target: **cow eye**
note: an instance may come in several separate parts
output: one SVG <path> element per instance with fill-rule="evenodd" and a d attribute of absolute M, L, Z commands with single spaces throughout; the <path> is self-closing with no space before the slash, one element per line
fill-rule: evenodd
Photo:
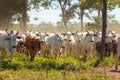
<path fill-rule="evenodd" d="M 5 40 L 10 40 L 10 38 L 5 38 Z"/>

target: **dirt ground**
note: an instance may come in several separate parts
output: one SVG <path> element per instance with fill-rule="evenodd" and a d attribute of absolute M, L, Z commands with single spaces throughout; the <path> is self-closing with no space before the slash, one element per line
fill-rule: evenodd
<path fill-rule="evenodd" d="M 86 72 L 88 72 L 88 73 L 101 74 L 105 74 L 111 77 L 115 77 L 120 78 L 120 66 L 118 66 L 118 70 L 115 70 L 115 67 L 109 68 L 111 67 L 97 67 L 92 70 Z"/>

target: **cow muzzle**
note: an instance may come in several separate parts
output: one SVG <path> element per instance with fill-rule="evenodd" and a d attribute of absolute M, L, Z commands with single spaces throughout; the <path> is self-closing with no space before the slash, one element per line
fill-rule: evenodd
<path fill-rule="evenodd" d="M 65 47 L 62 47 L 63 50 Z"/>
<path fill-rule="evenodd" d="M 16 46 L 13 46 L 13 48 L 16 48 Z"/>
<path fill-rule="evenodd" d="M 95 41 L 90 41 L 93 42 Z"/>
<path fill-rule="evenodd" d="M 46 42 L 42 41 L 41 40 L 41 44 L 44 44 Z"/>

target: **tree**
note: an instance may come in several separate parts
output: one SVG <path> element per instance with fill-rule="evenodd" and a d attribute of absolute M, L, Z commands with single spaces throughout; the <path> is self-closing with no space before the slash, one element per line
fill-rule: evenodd
<path fill-rule="evenodd" d="M 78 0 L 77 3 L 73 4 L 72 7 L 73 10 L 72 10 L 75 16 L 76 13 L 79 17 L 81 24 L 81 28 L 83 28 L 83 17 L 86 16 L 88 18 L 90 18 L 90 16 L 88 12 L 85 11 L 88 10 L 89 10 L 92 5 L 92 2 L 94 1 L 88 0 Z"/>
<path fill-rule="evenodd" d="M 92 0 L 93 2 L 92 1 L 91 12 L 92 12 L 96 10 L 97 10 L 98 14 L 97 19 L 96 17 L 97 22 L 95 23 L 97 23 L 97 27 L 103 27 L 101 26 L 102 14 L 101 16 L 102 12 L 102 8 L 103 10 L 102 5 L 102 0 Z M 109 12 L 113 10 L 113 8 L 114 10 L 117 4 L 115 3 L 118 3 L 117 0 L 108 0 L 106 1 L 107 5 L 107 11 Z"/>
<path fill-rule="evenodd" d="M 22 31 L 26 30 L 27 26 L 27 22 L 29 19 L 28 14 L 27 16 L 27 11 L 30 11 L 32 9 L 38 9 L 40 6 L 45 7 L 48 5 L 49 0 L 43 0 L 45 1 L 41 0 L 0 0 L 0 11 L 1 9 L 0 14 L 0 26 L 7 27 L 12 23 L 10 22 L 16 21 L 16 20 L 21 23 L 21 27 Z"/>
<path fill-rule="evenodd" d="M 67 24 L 69 20 L 71 19 L 71 16 L 70 15 L 71 15 L 70 12 L 68 9 L 70 8 L 72 2 L 72 0 L 51 0 L 49 1 L 50 5 L 49 5 L 51 8 L 54 8 L 54 9 L 60 9 L 61 10 L 61 14 L 60 15 L 62 17 L 62 21 L 65 27 L 67 28 Z M 70 15 L 69 15 L 70 14 Z"/>
<path fill-rule="evenodd" d="M 0 0 L 0 11 L 1 9 L 0 14 L 0 26 L 3 27 L 8 27 L 11 23 L 13 19 L 13 16 L 21 12 L 21 8 L 22 4 L 21 6 L 21 0 Z"/>
<path fill-rule="evenodd" d="M 107 15 L 106 17 L 107 13 L 107 4 L 106 0 L 102 0 L 103 7 L 102 11 L 103 9 L 102 14 L 102 36 L 101 47 L 100 58 L 103 60 L 105 49 L 105 40 L 106 36 L 107 22 L 107 17 L 106 19 Z"/>
<path fill-rule="evenodd" d="M 58 0 L 58 2 L 60 6 L 62 14 L 64 26 L 67 27 L 67 18 L 65 16 L 65 11 L 68 3 L 69 4 L 70 4 L 70 0 Z"/>
<path fill-rule="evenodd" d="M 28 4 L 27 6 L 28 1 L 26 0 L 22 0 L 22 25 L 21 26 L 22 32 L 27 30 L 27 11 L 28 9 L 27 8 Z"/>

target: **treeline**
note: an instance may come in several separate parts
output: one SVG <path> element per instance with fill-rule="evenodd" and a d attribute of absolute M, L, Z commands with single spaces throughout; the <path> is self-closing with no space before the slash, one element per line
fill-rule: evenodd
<path fill-rule="evenodd" d="M 77 16 L 78 16 L 78 20 L 80 20 L 81 26 L 82 28 L 83 26 L 83 16 L 85 16 L 89 18 L 89 19 L 93 19 L 94 18 L 97 24 L 97 26 L 99 26 L 101 22 L 102 14 L 102 0 L 0 0 L 0 26 L 3 27 L 10 27 L 8 26 L 12 24 L 12 22 L 18 21 L 20 23 L 21 27 L 21 29 L 25 30 L 27 25 L 27 22 L 29 22 L 29 14 L 28 16 L 27 12 L 33 9 L 35 9 L 40 12 L 41 10 L 41 8 L 50 9 L 60 9 L 61 11 L 60 17 L 61 15 L 62 19 L 61 21 L 62 21 L 64 25 L 64 27 L 68 27 L 67 23 L 72 19 L 76 17 Z M 109 12 L 116 8 L 116 7 L 120 7 L 120 0 L 107 0 L 107 11 L 109 11 Z M 93 16 L 95 17 L 91 16 L 91 15 L 93 11 L 97 11 L 97 17 Z M 35 18 L 36 20 L 38 19 L 36 18 Z"/>

